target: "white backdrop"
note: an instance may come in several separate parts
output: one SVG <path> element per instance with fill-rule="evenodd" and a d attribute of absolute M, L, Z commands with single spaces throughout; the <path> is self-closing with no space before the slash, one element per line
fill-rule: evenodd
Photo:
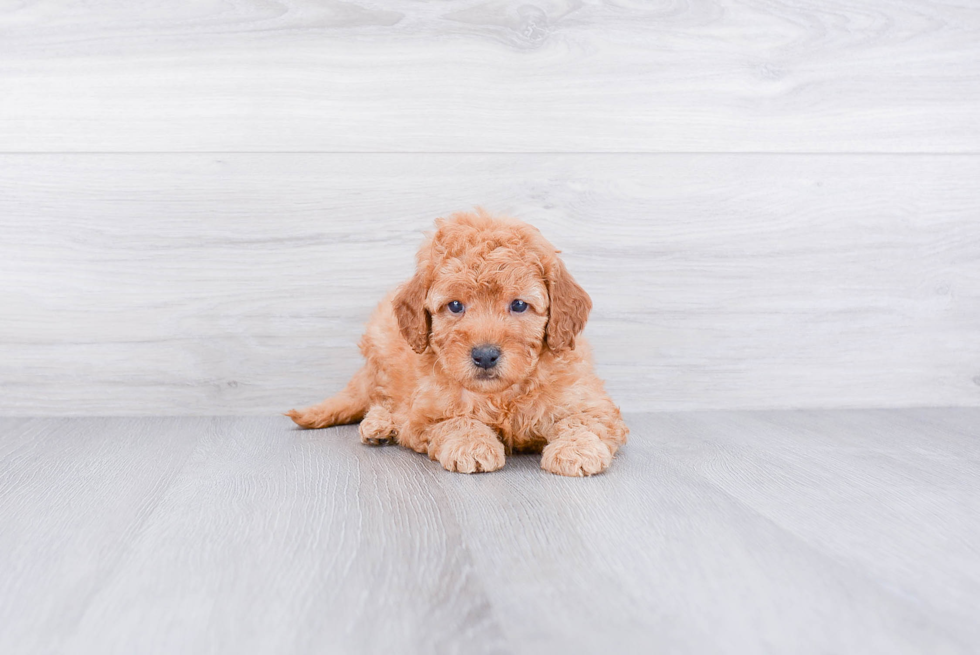
<path fill-rule="evenodd" d="M 533 222 L 564 252 L 571 271 L 592 294 L 595 310 L 587 332 L 613 397 L 626 409 L 980 405 L 980 9 L 929 2 L 515 2 L 359 2 L 93 3 L 76 10 L 53 1 L 26 3 L 0 11 L 0 414 L 264 414 L 312 402 L 338 389 L 358 365 L 357 338 L 374 303 L 410 273 L 414 248 L 435 217 L 479 205 Z"/>

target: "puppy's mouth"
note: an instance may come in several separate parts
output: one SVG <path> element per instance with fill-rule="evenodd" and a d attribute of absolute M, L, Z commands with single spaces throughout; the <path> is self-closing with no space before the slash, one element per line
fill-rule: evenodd
<path fill-rule="evenodd" d="M 495 368 L 488 370 L 477 368 L 471 373 L 467 386 L 471 386 L 473 391 L 490 392 L 498 391 L 502 386 L 507 386 L 508 384 L 502 375 L 502 371 Z"/>

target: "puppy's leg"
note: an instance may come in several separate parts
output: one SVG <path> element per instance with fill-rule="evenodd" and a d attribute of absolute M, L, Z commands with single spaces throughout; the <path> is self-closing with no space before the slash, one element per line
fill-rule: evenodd
<path fill-rule="evenodd" d="M 300 410 L 293 409 L 286 413 L 296 424 L 304 428 L 320 428 L 357 422 L 363 418 L 369 407 L 368 388 L 372 375 L 366 366 L 359 370 L 339 394 L 325 400 L 319 404 Z"/>
<path fill-rule="evenodd" d="M 439 462 L 446 470 L 464 473 L 487 472 L 497 470 L 503 467 L 505 460 L 505 448 L 495 432 L 490 427 L 476 420 L 458 417 L 439 422 L 427 428 L 423 437 L 427 440 L 427 451 L 430 458 Z"/>
<path fill-rule="evenodd" d="M 603 472 L 608 468 L 616 451 L 626 440 L 628 429 L 623 422 L 617 408 L 612 406 L 598 411 L 594 409 L 570 416 L 555 423 L 546 435 L 549 444 L 542 450 L 541 468 L 555 474 L 569 476 L 587 476 Z"/>
<path fill-rule="evenodd" d="M 389 411 L 383 405 L 372 405 L 359 425 L 359 433 L 363 444 L 378 446 L 393 440 L 397 437 L 397 429 Z"/>

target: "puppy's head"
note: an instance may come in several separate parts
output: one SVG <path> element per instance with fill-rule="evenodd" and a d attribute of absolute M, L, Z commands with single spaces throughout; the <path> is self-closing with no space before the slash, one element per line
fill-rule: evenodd
<path fill-rule="evenodd" d="M 535 228 L 516 221 L 492 217 L 481 210 L 474 214 L 458 214 L 436 221 L 436 231 L 419 250 L 416 275 L 399 289 L 393 303 L 400 330 L 415 352 L 432 351 L 442 371 L 467 389 L 483 392 L 500 391 L 528 377 L 546 348 L 555 354 L 574 348 L 575 338 L 584 328 L 592 303 L 587 293 L 574 281 L 551 246 Z"/>

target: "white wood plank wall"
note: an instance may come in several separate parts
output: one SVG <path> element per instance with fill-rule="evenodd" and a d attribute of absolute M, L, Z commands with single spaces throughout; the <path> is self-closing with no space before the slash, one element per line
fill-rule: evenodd
<path fill-rule="evenodd" d="M 555 0 L 411 2 L 93 2 L 25 1 L 0 5 L 0 414 L 265 414 L 319 399 L 338 388 L 359 363 L 355 344 L 363 322 L 380 295 L 408 275 L 420 234 L 437 216 L 478 205 L 534 222 L 557 244 L 596 303 L 588 332 L 613 396 L 628 410 L 845 406 L 980 406 L 980 2 L 570 2 Z"/>

